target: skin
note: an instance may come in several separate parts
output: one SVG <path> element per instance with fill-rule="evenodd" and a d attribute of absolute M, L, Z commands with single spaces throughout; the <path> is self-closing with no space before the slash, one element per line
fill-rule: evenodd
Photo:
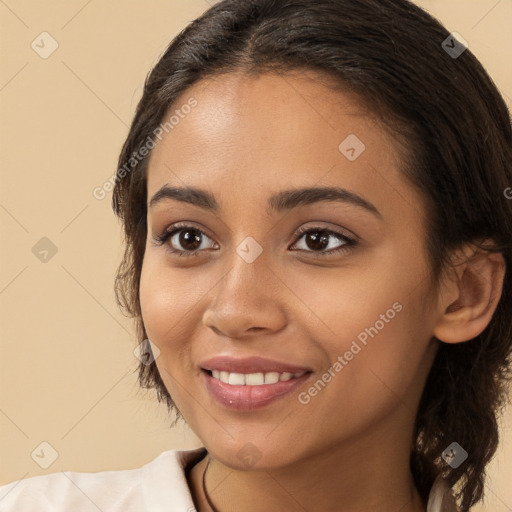
<path fill-rule="evenodd" d="M 214 195 L 221 208 L 215 213 L 168 198 L 148 208 L 148 234 L 140 285 L 140 300 L 147 336 L 161 349 L 156 364 L 167 388 L 188 423 L 207 448 L 211 459 L 206 476 L 206 489 L 216 510 L 371 511 L 426 511 L 416 491 L 408 463 L 417 406 L 440 341 L 456 343 L 477 336 L 488 324 L 500 295 L 504 269 L 499 255 L 474 257 L 476 272 L 470 262 L 471 250 L 466 249 L 455 271 L 445 277 L 438 293 L 433 295 L 425 245 L 425 204 L 419 192 L 402 176 L 396 142 L 352 94 L 332 91 L 312 72 L 251 76 L 231 73 L 196 83 L 180 97 L 173 108 L 178 108 L 193 96 L 199 104 L 153 148 L 147 175 L 148 202 L 163 185 L 199 187 Z M 311 368 L 314 373 L 302 388 L 258 410 L 248 412 L 228 410 L 211 399 L 200 377 L 199 362 L 222 353 L 240 357 L 258 355 Z M 279 212 L 267 211 L 267 198 L 280 190 L 308 186 L 338 186 L 352 191 L 377 207 L 380 217 L 354 204 L 324 201 Z M 403 307 L 306 406 L 298 401 L 298 392 L 306 390 L 347 350 L 360 332 L 373 325 L 397 302 Z M 177 236 L 158 246 L 153 237 L 175 223 L 183 221 L 204 232 L 198 257 L 180 257 L 169 252 L 169 246 L 184 251 Z M 317 249 L 296 231 L 301 227 L 320 227 L 357 236 L 358 244 L 337 255 L 326 252 L 345 243 L 332 235 L 327 249 Z M 210 511 L 200 487 L 207 457 L 190 469 L 189 482 L 197 510 Z M 349 161 L 337 147 L 350 134 L 355 134 L 367 147 L 355 161 Z M 235 250 L 250 235 L 264 249 L 254 262 L 248 264 Z M 248 468 L 236 454 L 250 441 L 261 458 Z"/>

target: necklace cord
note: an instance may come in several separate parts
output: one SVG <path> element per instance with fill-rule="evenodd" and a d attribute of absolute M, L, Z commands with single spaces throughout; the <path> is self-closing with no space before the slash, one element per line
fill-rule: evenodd
<path fill-rule="evenodd" d="M 208 461 L 205 468 L 203 472 L 202 483 L 202 488 L 206 501 L 213 512 L 217 512 L 216 508 L 215 508 L 211 502 L 207 492 L 206 489 L 205 482 L 205 478 L 206 472 L 210 463 L 211 459 L 210 455 L 208 453 Z"/>

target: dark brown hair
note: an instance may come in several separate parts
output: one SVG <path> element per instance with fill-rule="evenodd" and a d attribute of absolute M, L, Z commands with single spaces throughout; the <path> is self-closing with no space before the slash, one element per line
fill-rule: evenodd
<path fill-rule="evenodd" d="M 127 138 L 121 151 L 113 196 L 113 209 L 123 222 L 126 247 L 116 278 L 116 297 L 123 310 L 136 319 L 139 341 L 146 339 L 138 293 L 146 236 L 146 173 L 148 157 L 133 159 L 127 172 L 126 165 L 153 136 L 172 105 L 187 88 L 203 78 L 231 72 L 254 74 L 309 69 L 333 79 L 340 87 L 353 92 L 395 132 L 395 140 L 407 149 L 402 162 L 404 175 L 418 188 L 428 204 L 428 255 L 431 262 L 432 282 L 437 285 L 443 269 L 449 264 L 449 253 L 464 243 L 491 240 L 483 249 L 503 254 L 507 267 L 503 293 L 491 322 L 481 335 L 467 342 L 452 344 L 441 343 L 421 398 L 411 450 L 411 469 L 420 495 L 426 501 L 436 475 L 443 474 L 451 486 L 458 484 L 461 509 L 465 512 L 483 497 L 485 468 L 498 447 L 498 415 L 507 398 L 507 384 L 510 379 L 512 335 L 512 202 L 504 194 L 512 185 L 512 135 L 510 115 L 493 82 L 469 48 L 456 58 L 441 45 L 451 35 L 438 21 L 408 0 L 222 0 L 192 22 L 173 40 L 148 77 Z M 157 397 L 180 415 L 155 366 L 140 364 L 139 375 L 140 386 L 157 390 Z M 440 453 L 455 440 L 469 453 L 465 462 L 456 469 L 444 463 Z"/>

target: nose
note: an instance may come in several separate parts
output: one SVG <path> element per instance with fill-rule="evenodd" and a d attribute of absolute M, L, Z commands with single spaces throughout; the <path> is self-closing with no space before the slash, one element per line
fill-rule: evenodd
<path fill-rule="evenodd" d="M 203 322 L 205 326 L 213 330 L 218 335 L 236 339 L 276 333 L 285 327 L 287 320 L 284 291 L 286 288 L 277 276 L 276 270 L 269 265 L 263 253 L 254 261 L 249 263 L 235 253 L 232 267 L 217 284 L 212 290 L 212 299 L 205 311 L 203 317 Z"/>

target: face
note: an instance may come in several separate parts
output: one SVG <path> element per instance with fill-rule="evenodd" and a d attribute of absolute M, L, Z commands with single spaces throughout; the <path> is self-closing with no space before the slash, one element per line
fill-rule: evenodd
<path fill-rule="evenodd" d="M 254 77 L 231 73 L 195 84 L 182 95 L 171 110 L 193 103 L 153 149 L 148 169 L 148 233 L 140 285 L 141 308 L 148 337 L 161 350 L 156 363 L 164 383 L 184 418 L 215 458 L 232 467 L 243 467 L 240 455 L 247 449 L 259 458 L 259 467 L 279 467 L 318 453 L 340 449 L 366 433 L 412 427 L 418 401 L 434 354 L 431 338 L 436 316 L 424 307 L 430 284 L 425 244 L 426 232 L 423 200 L 400 173 L 395 141 L 354 96 L 327 88 L 314 72 L 282 75 L 266 74 Z M 177 193 L 174 188 L 198 189 L 206 195 Z M 249 360 L 247 366 L 235 366 L 239 361 L 254 357 L 265 360 Z M 210 361 L 219 355 L 226 365 Z"/>

